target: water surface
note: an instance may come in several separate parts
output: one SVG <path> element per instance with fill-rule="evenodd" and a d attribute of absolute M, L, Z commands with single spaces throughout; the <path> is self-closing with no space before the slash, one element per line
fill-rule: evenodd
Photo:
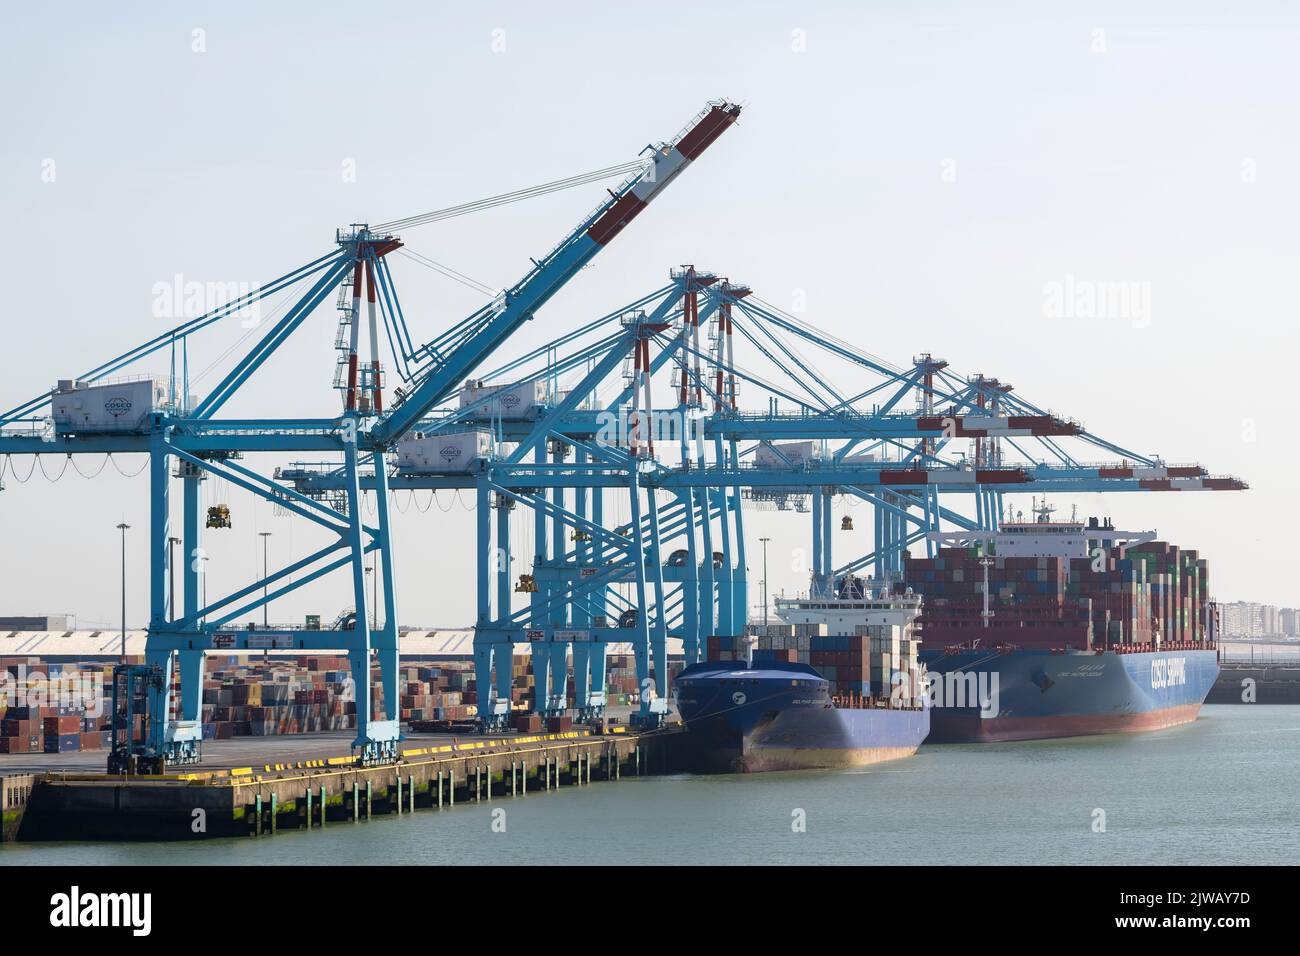
<path fill-rule="evenodd" d="M 0 847 L 0 865 L 81 864 L 307 865 L 320 863 L 411 864 L 811 863 L 946 864 L 1280 864 L 1300 859 L 1300 706 L 1209 705 L 1195 724 L 1152 733 L 1000 744 L 923 747 L 915 757 L 853 772 L 811 772 L 736 776 L 631 778 L 554 792 L 365 822 L 332 824 L 324 831 L 283 831 L 274 837 L 227 839 L 184 844 L 19 844 Z M 505 832 L 493 832 L 494 811 L 504 810 Z M 1094 832 L 1099 810 L 1104 812 L 1105 832 Z M 807 823 L 804 833 L 791 828 L 799 818 Z"/>

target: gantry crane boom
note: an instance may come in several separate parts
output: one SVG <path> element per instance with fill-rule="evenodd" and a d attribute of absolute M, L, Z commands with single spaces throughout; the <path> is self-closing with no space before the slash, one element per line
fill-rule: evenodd
<path fill-rule="evenodd" d="M 460 382 L 614 238 L 652 200 L 739 117 L 741 106 L 724 101 L 709 103 L 672 141 L 657 147 L 645 168 L 632 175 L 587 217 L 496 302 L 464 320 L 472 332 L 458 343 L 454 351 L 429 367 L 405 400 L 374 424 L 368 435 L 377 448 L 390 444 L 414 426 L 428 412 L 451 395 Z"/>

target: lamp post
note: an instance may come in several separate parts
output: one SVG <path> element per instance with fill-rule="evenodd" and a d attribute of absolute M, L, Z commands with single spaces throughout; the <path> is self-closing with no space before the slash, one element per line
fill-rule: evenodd
<path fill-rule="evenodd" d="M 175 591 L 174 570 L 175 565 L 174 558 L 174 553 L 175 545 L 181 542 L 180 537 L 169 536 L 168 540 L 169 544 L 168 567 L 169 579 L 168 602 L 168 615 L 171 620 L 175 621 L 174 602 Z"/>
<path fill-rule="evenodd" d="M 762 587 L 763 599 L 763 621 L 765 627 L 768 623 L 768 579 L 767 546 L 771 537 L 760 537 L 763 549 L 763 583 Z"/>
<path fill-rule="evenodd" d="M 209 560 L 208 555 L 201 555 L 200 560 L 201 588 L 201 599 L 203 607 L 207 608 L 207 602 L 206 595 L 207 591 L 206 584 L 207 580 L 206 573 L 206 566 Z M 206 623 L 206 617 L 203 622 Z"/>
<path fill-rule="evenodd" d="M 116 526 L 121 532 L 121 649 L 122 663 L 126 662 L 127 653 L 126 648 L 126 554 L 125 533 L 131 526 L 123 521 Z"/>
<path fill-rule="evenodd" d="M 267 600 L 268 588 L 266 579 L 268 575 L 268 540 L 272 533 L 265 531 L 259 533 L 263 541 L 263 589 L 264 629 L 269 629 L 269 604 Z"/>
<path fill-rule="evenodd" d="M 374 563 L 365 567 L 365 574 L 370 577 L 372 588 L 370 623 L 371 631 L 377 630 L 377 586 L 378 576 L 374 574 Z"/>

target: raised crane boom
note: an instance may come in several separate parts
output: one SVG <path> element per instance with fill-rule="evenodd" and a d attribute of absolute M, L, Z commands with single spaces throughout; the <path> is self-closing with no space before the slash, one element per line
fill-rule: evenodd
<path fill-rule="evenodd" d="M 622 183 L 619 188 L 541 260 L 535 260 L 533 269 L 493 304 L 465 320 L 471 330 L 449 353 L 426 349 L 434 359 L 405 400 L 373 425 L 369 433 L 372 444 L 381 447 L 392 443 L 453 393 L 457 385 L 603 248 L 739 117 L 741 106 L 724 101 L 711 102 L 674 139 L 655 148 L 651 162 Z"/>

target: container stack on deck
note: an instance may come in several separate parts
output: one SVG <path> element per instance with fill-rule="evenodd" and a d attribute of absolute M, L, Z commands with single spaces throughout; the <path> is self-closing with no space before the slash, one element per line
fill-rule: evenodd
<path fill-rule="evenodd" d="M 862 649 L 870 664 L 870 693 L 877 697 L 886 697 L 908 707 L 917 702 L 923 687 L 922 672 L 919 662 L 920 641 L 913 627 L 886 624 L 858 626 L 855 640 L 868 642 Z"/>
<path fill-rule="evenodd" d="M 980 638 L 985 644 L 1080 649 L 1114 646 L 1189 646 L 1204 640 L 1204 610 L 1208 597 L 1207 563 L 1194 552 L 1162 541 L 1125 548 L 1116 546 L 1092 557 L 994 557 L 988 569 L 990 618 L 986 628 L 983 616 L 984 570 L 978 549 L 942 548 L 933 559 L 904 557 L 904 584 L 925 595 L 920 622 L 924 639 L 930 644 L 952 645 Z"/>
<path fill-rule="evenodd" d="M 748 662 L 752 657 L 756 649 L 757 642 L 753 635 L 730 636 L 712 635 L 706 638 L 705 657 L 706 661 L 728 662 L 733 661 Z"/>
<path fill-rule="evenodd" d="M 1187 644 L 1204 640 L 1205 613 L 1209 598 L 1208 562 L 1194 550 L 1184 550 L 1165 542 L 1152 542 L 1128 549 L 1129 558 L 1143 566 L 1147 580 L 1151 583 L 1152 604 L 1163 609 L 1161 614 L 1154 611 L 1151 616 L 1158 622 L 1162 643 Z"/>
<path fill-rule="evenodd" d="M 773 661 L 812 664 L 811 657 L 815 640 L 825 637 L 828 627 L 824 624 L 798 624 L 776 623 L 748 626 L 748 639 L 752 644 L 752 658 L 754 662 Z M 710 660 L 716 659 L 710 654 Z M 719 638 L 721 642 L 727 639 Z"/>
<path fill-rule="evenodd" d="M 898 672 L 919 674 L 917 658 L 919 643 L 910 629 L 895 625 L 861 625 L 854 635 L 828 635 L 829 625 L 822 623 L 750 625 L 748 638 L 709 638 L 708 660 L 743 660 L 746 652 L 741 641 L 753 641 L 752 660 L 756 667 L 766 662 L 801 663 L 812 667 L 829 682 L 831 695 L 842 700 L 891 697 L 893 675 Z M 910 704 L 913 696 L 909 685 L 899 699 Z"/>

